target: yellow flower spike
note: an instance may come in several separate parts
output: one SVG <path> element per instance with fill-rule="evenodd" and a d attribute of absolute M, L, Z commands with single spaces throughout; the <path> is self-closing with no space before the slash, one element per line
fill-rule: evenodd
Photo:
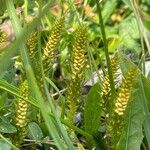
<path fill-rule="evenodd" d="M 81 89 L 83 82 L 83 75 L 84 71 L 86 68 L 86 62 L 87 62 L 85 57 L 85 53 L 87 48 L 87 43 L 88 39 L 87 34 L 87 29 L 84 25 L 80 25 L 75 32 L 74 38 L 74 42 L 72 48 L 72 53 L 71 60 L 72 58 L 71 65 L 71 79 L 67 89 L 67 99 L 69 110 L 68 115 L 67 117 L 70 122 L 73 122 L 73 118 L 75 114 L 77 108 L 79 104 L 79 99 L 81 95 Z"/>
<path fill-rule="evenodd" d="M 85 52 L 87 45 L 87 35 L 86 31 L 87 33 L 86 29 L 87 31 L 86 26 L 85 28 L 82 24 L 76 31 L 75 33 L 75 37 L 74 41 L 75 41 L 73 45 L 72 60 L 72 72 L 74 72 L 74 74 L 79 74 L 80 71 L 84 68 L 86 64 L 85 54 L 86 50 Z"/>
<path fill-rule="evenodd" d="M 16 114 L 16 119 L 15 121 L 17 126 L 20 127 L 25 127 L 27 123 L 27 115 L 26 117 L 28 106 L 27 101 L 23 100 L 25 99 L 28 99 L 28 85 L 26 80 L 25 82 L 23 82 L 20 88 L 20 94 L 23 98 L 24 99 L 20 98 L 18 101 L 18 102 Z M 21 124 L 19 123 L 22 122 Z"/>
<path fill-rule="evenodd" d="M 36 52 L 37 42 L 37 32 L 33 32 L 33 34 L 32 32 L 27 40 L 27 45 L 29 52 L 30 57 L 33 57 L 35 52 Z"/>
<path fill-rule="evenodd" d="M 26 134 L 27 118 L 28 104 L 26 100 L 28 99 L 28 85 L 27 81 L 25 81 L 21 84 L 20 89 L 20 94 L 22 97 L 23 98 L 19 98 L 17 102 L 16 110 L 15 123 L 15 124 L 17 128 L 17 132 L 13 140 L 14 140 L 15 145 L 19 147 L 23 140 Z"/>
<path fill-rule="evenodd" d="M 126 77 L 123 81 L 119 90 L 118 96 L 116 102 L 115 107 L 115 111 L 119 116 L 123 115 L 125 111 L 131 96 L 132 90 L 134 84 L 135 78 L 137 74 L 137 70 L 134 68 L 128 72 Z"/>
<path fill-rule="evenodd" d="M 104 97 L 108 95 L 111 89 L 110 86 L 109 77 L 108 72 L 104 78 L 102 85 L 102 89 L 101 94 L 102 98 L 104 95 Z M 119 65 L 118 67 L 118 63 L 119 59 L 117 54 L 116 53 L 112 59 L 111 58 L 111 63 L 112 73 L 114 81 L 115 81 L 115 80 L 117 76 L 117 73 L 116 75 Z"/>
<path fill-rule="evenodd" d="M 0 32 L 0 44 L 3 42 L 5 42 L 7 38 L 7 34 L 4 32 Z"/>
<path fill-rule="evenodd" d="M 52 31 L 45 48 L 43 54 L 42 59 L 44 71 L 45 73 L 48 70 L 51 63 L 54 58 L 55 52 L 55 51 L 60 40 L 61 35 L 63 27 L 64 21 L 64 17 L 63 17 L 58 20 L 56 22 L 53 28 L 52 27 Z"/>
<path fill-rule="evenodd" d="M 38 45 L 38 38 L 37 34 L 39 33 L 35 32 L 32 32 L 27 40 L 27 46 L 29 53 L 30 58 L 31 60 L 31 64 L 34 71 L 36 80 L 37 80 L 38 85 L 43 95 L 45 95 L 44 92 L 44 80 L 42 76 L 42 72 L 41 74 L 42 71 L 40 66 L 41 66 L 39 59 L 40 59 L 39 56 L 37 49 L 38 48 L 37 43 Z"/>

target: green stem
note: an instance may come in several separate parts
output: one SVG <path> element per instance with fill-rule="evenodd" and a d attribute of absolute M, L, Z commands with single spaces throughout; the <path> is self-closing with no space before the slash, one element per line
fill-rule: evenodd
<path fill-rule="evenodd" d="M 134 1 L 129 0 L 131 1 L 132 8 L 133 6 L 133 11 L 135 15 L 137 23 L 137 25 L 140 37 L 142 51 L 141 61 L 140 59 L 139 63 L 140 61 L 139 65 L 142 61 L 142 70 L 144 75 L 145 73 L 145 55 L 144 44 L 143 33 L 141 23 L 141 19 L 139 14 L 138 9 L 136 6 L 136 2 Z"/>
<path fill-rule="evenodd" d="M 24 0 L 24 5 L 25 7 L 24 12 L 25 18 L 28 14 L 28 0 Z"/>
<path fill-rule="evenodd" d="M 99 0 L 96 0 L 97 7 L 97 11 L 99 16 L 99 22 L 101 31 L 104 44 L 105 52 L 106 60 L 108 69 L 108 73 L 109 77 L 111 90 L 112 98 L 113 99 L 115 92 L 114 82 L 113 77 L 111 65 L 111 63 L 108 50 L 108 43 L 106 37 L 105 28 L 103 22 L 102 14 L 101 11 L 101 7 L 98 1 Z"/>
<path fill-rule="evenodd" d="M 75 126 L 70 122 L 66 121 L 68 120 L 61 119 L 61 122 L 65 125 L 77 132 L 86 137 L 89 139 L 93 140 L 93 139 L 92 135 L 91 135 L 86 132 Z"/>

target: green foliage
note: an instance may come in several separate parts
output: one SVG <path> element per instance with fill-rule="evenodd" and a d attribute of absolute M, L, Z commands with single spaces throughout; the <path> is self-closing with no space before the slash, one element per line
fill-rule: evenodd
<path fill-rule="evenodd" d="M 131 150 L 150 149 L 150 117 L 149 113 L 150 107 L 150 84 L 149 77 L 145 75 L 145 58 L 150 54 L 149 41 L 149 0 L 138 0 L 134 1 L 126 0 L 88 1 L 56 1 L 40 0 L 36 1 L 22 0 L 21 1 L 1 0 L 0 17 L 0 49 L 0 142 L 0 149 L 28 149 L 44 149 L 75 150 L 94 149 Z M 29 87 L 22 87 L 21 84 L 24 80 Z M 4 23 L 8 21 L 12 23 L 11 28 Z M 14 42 L 10 39 L 15 36 Z"/>
<path fill-rule="evenodd" d="M 84 127 L 86 132 L 92 135 L 94 135 L 98 130 L 100 123 L 100 118 L 102 111 L 101 102 L 102 104 L 102 98 L 100 96 L 100 86 L 99 84 L 95 84 L 90 91 L 88 95 L 87 100 L 85 105 L 84 116 Z M 89 138 L 88 140 L 88 146 L 89 144 L 91 148 L 92 144 L 92 140 L 91 142 Z"/>
<path fill-rule="evenodd" d="M 0 132 L 3 133 L 15 133 L 17 131 L 15 127 L 11 124 L 9 123 L 11 122 L 4 117 L 2 115 L 0 118 Z"/>
<path fill-rule="evenodd" d="M 0 150 L 11 150 L 11 146 L 3 140 L 0 140 Z"/>
<path fill-rule="evenodd" d="M 132 96 L 132 100 L 129 106 L 125 115 L 124 122 L 125 122 L 124 125 L 120 140 L 119 141 L 117 145 L 117 150 L 128 150 L 126 149 L 140 150 L 141 145 L 143 137 L 142 127 L 144 119 L 144 114 L 141 101 L 141 97 L 140 94 L 137 94 L 141 92 L 140 88 L 136 88 L 133 90 L 135 90 Z M 138 85 L 135 86 L 138 87 Z"/>
<path fill-rule="evenodd" d="M 28 124 L 28 131 L 29 129 L 28 138 L 29 136 L 31 140 L 32 139 L 36 141 L 37 142 L 43 138 L 43 134 L 41 129 L 38 125 L 37 123 L 33 122 L 32 122 Z"/>
<path fill-rule="evenodd" d="M 150 123 L 149 108 L 149 103 L 148 105 L 149 101 L 149 91 L 148 93 L 149 85 L 148 87 L 149 80 L 147 79 L 143 76 L 140 76 L 142 77 L 138 80 L 140 81 L 139 84 L 140 89 L 142 92 L 141 91 L 142 95 L 141 97 L 142 101 L 142 104 L 145 117 L 143 125 L 145 134 L 146 135 L 146 139 L 148 144 L 149 149 L 150 147 L 150 141 L 149 143 L 150 133 L 149 135 L 150 131 Z"/>

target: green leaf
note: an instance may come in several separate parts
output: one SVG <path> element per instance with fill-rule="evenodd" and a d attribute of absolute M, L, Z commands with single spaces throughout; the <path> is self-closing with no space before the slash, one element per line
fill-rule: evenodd
<path fill-rule="evenodd" d="M 144 77 L 139 70 L 139 74 L 136 80 L 136 84 L 134 88 L 134 91 L 132 96 L 132 100 L 126 112 L 125 121 L 126 124 L 125 125 L 120 139 L 117 145 L 117 150 L 131 150 L 129 149 L 136 150 L 140 150 L 141 145 L 143 137 L 143 128 L 142 128 L 144 125 L 144 129 L 147 134 L 148 137 L 150 138 L 149 136 L 150 130 L 149 132 L 150 127 L 149 110 L 148 112 L 147 100 L 145 94 L 144 88 L 142 84 L 141 77 Z M 124 74 L 133 67 L 138 68 L 135 64 L 132 63 L 130 59 L 126 58 L 128 57 L 124 55 L 120 53 L 120 63 L 121 69 L 123 73 Z M 146 127 L 146 131 L 145 129 Z M 147 133 L 148 131 L 149 133 Z"/>
<path fill-rule="evenodd" d="M 121 137 L 117 145 L 116 150 L 140 150 L 141 144 L 143 139 L 143 135 L 142 128 L 144 120 L 144 115 L 142 103 L 141 98 L 142 100 L 142 95 L 141 90 L 139 86 L 139 82 L 136 83 L 138 84 L 134 87 L 137 87 L 137 89 L 135 89 L 133 95 L 132 94 L 132 99 L 131 103 L 129 103 L 130 105 L 127 110 L 124 121 L 125 123 L 125 127 L 124 125 L 123 131 L 121 135 Z"/>
<path fill-rule="evenodd" d="M 6 142 L 4 140 L 0 140 L 0 150 L 11 150 L 11 146 Z"/>
<path fill-rule="evenodd" d="M 17 129 L 12 125 L 10 123 L 7 119 L 2 116 L 0 116 L 0 132 L 5 133 L 13 133 L 17 132 Z"/>
<path fill-rule="evenodd" d="M 149 141 L 150 137 L 150 114 L 149 110 L 150 106 L 149 108 L 150 98 L 150 91 L 149 93 L 150 85 L 150 81 L 143 76 L 141 76 L 140 84 L 141 88 L 141 89 L 140 93 L 141 92 L 143 97 L 142 98 L 142 102 L 143 110 L 145 114 L 145 118 L 143 126 L 144 126 L 144 130 L 146 137 L 149 149 L 150 149 L 150 139 Z"/>
<path fill-rule="evenodd" d="M 7 92 L 0 92 L 1 96 L 0 94 L 0 108 L 1 110 L 4 106 L 5 108 L 5 102 L 7 98 Z"/>
<path fill-rule="evenodd" d="M 102 13 L 104 25 L 110 18 L 110 17 L 115 10 L 118 2 L 117 0 L 107 0 L 103 7 Z"/>
<path fill-rule="evenodd" d="M 100 86 L 99 84 L 95 84 L 91 89 L 88 95 L 87 101 L 85 105 L 84 118 L 84 123 L 85 131 L 90 134 L 92 135 L 93 134 L 97 131 L 100 123 L 101 107 L 100 105 L 101 103 L 100 90 Z"/>
<path fill-rule="evenodd" d="M 32 139 L 38 142 L 43 138 L 43 134 L 41 129 L 37 123 L 33 122 L 31 122 L 31 124 L 30 122 L 28 126 L 29 132 L 28 137 L 29 135 L 30 139 Z"/>
<path fill-rule="evenodd" d="M 22 98 L 19 92 L 19 88 L 15 87 L 14 85 L 10 84 L 4 80 L 0 80 L 0 89 L 2 89 L 10 93 L 15 96 Z M 28 102 L 29 102 L 34 105 L 34 106 L 39 107 L 38 103 L 33 97 L 29 96 L 29 98 Z"/>

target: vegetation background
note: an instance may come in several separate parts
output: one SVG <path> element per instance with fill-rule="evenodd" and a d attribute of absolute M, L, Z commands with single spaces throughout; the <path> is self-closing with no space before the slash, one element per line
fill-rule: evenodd
<path fill-rule="evenodd" d="M 38 149 L 82 150 L 86 149 L 107 150 L 150 150 L 150 91 L 150 67 L 149 63 L 150 45 L 150 0 L 84 0 L 62 0 L 58 1 L 54 0 L 0 0 L 0 150 L 23 149 L 33 150 Z"/>

